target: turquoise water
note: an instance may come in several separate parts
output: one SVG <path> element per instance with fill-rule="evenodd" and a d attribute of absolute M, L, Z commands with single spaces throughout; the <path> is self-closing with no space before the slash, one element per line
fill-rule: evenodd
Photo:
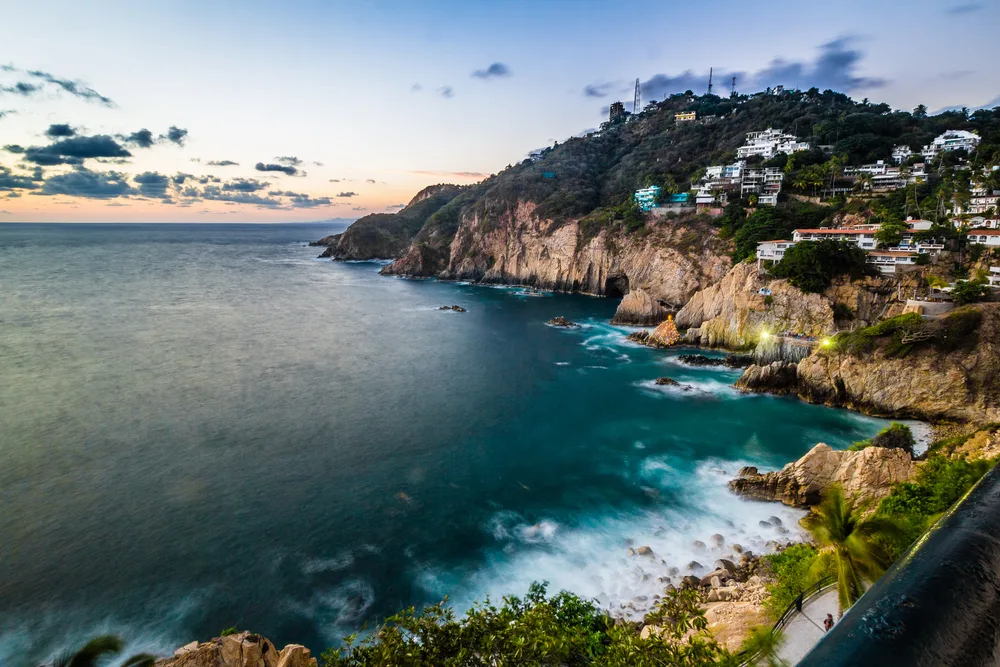
<path fill-rule="evenodd" d="M 881 421 L 784 398 L 740 395 L 730 387 L 738 371 L 688 368 L 673 361 L 677 354 L 630 345 L 623 329 L 607 325 L 616 303 L 571 295 L 531 296 L 520 290 L 379 277 L 377 264 L 320 262 L 303 242 L 333 231 L 322 225 L 0 225 L 0 664 L 33 664 L 95 631 L 120 631 L 133 648 L 165 652 L 233 625 L 321 651 L 352 629 L 406 606 L 449 597 L 461 607 L 488 594 L 523 593 L 531 581 L 542 580 L 596 599 L 617 611 L 635 596 L 656 592 L 656 577 L 695 558 L 708 566 L 718 555 L 693 546 L 717 533 L 758 550 L 777 536 L 757 523 L 775 514 L 794 527 L 795 511 L 733 498 L 724 485 L 743 463 L 778 467 L 822 440 L 837 447 L 877 432 Z M 658 557 L 639 563 L 625 554 L 628 546 L 651 545 Z M 651 381 L 665 374 L 692 386 L 692 391 L 657 388 Z M 560 314 L 584 326 L 564 331 L 544 324 Z M 469 309 L 465 314 L 436 309 L 453 302 Z"/>

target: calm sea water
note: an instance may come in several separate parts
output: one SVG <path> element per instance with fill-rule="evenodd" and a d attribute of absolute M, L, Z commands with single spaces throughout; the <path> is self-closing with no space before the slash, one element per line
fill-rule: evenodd
<path fill-rule="evenodd" d="M 322 651 L 349 631 L 403 607 L 449 598 L 462 608 L 488 594 L 523 593 L 532 580 L 545 580 L 618 609 L 634 596 L 653 592 L 666 567 L 717 558 L 692 544 L 716 534 L 758 549 L 777 536 L 757 523 L 775 513 L 794 526 L 794 511 L 732 498 L 724 486 L 742 463 L 779 467 L 820 440 L 839 447 L 878 431 L 880 421 L 782 398 L 740 395 L 730 388 L 737 372 L 686 368 L 669 353 L 629 345 L 622 329 L 607 325 L 616 303 L 595 298 L 379 277 L 377 264 L 320 262 L 303 242 L 335 231 L 323 225 L 0 225 L 0 665 L 33 664 L 95 632 L 121 632 L 135 649 L 164 652 L 234 625 Z M 628 545 L 651 545 L 658 557 L 639 563 L 625 554 Z M 657 388 L 651 381 L 665 374 L 690 385 L 691 391 Z M 544 325 L 553 315 L 564 315 L 584 326 L 566 331 Z M 436 309 L 452 303 L 468 308 L 466 314 Z"/>

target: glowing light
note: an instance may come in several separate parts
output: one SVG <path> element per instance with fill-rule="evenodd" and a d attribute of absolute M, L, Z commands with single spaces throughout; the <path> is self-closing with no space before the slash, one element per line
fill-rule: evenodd
<path fill-rule="evenodd" d="M 822 345 L 824 346 L 828 346 L 831 344 L 831 340 L 829 338 L 822 340 Z"/>
<path fill-rule="evenodd" d="M 761 333 L 761 337 L 764 341 L 765 340 L 769 339 L 771 335 L 768 331 L 764 331 Z"/>

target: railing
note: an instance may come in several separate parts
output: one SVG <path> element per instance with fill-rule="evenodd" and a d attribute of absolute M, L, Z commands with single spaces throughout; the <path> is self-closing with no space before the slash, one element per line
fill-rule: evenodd
<path fill-rule="evenodd" d="M 801 613 L 805 605 L 831 588 L 837 586 L 837 578 L 831 575 L 823 578 L 803 590 L 791 604 L 790 603 L 770 630 L 772 635 L 783 630 L 796 614 Z M 737 654 L 740 667 L 751 665 L 762 656 L 759 651 L 752 653 L 743 653 Z"/>

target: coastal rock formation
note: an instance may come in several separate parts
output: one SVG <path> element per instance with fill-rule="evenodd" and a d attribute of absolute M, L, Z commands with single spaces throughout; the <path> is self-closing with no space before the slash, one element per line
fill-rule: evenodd
<path fill-rule="evenodd" d="M 565 317 L 561 316 L 557 316 L 552 318 L 545 323 L 551 326 L 562 327 L 575 327 L 579 326 L 579 325 L 566 319 Z"/>
<path fill-rule="evenodd" d="M 722 280 L 696 293 L 676 315 L 677 327 L 687 330 L 687 340 L 709 347 L 723 347 L 731 349 L 744 349 L 757 345 L 763 332 L 789 331 L 818 338 L 831 334 L 836 328 L 834 304 L 842 304 L 838 311 L 853 313 L 855 324 L 867 324 L 894 312 L 892 308 L 903 305 L 895 301 L 896 283 L 895 278 L 868 278 L 858 281 L 838 281 L 823 294 L 804 293 L 784 280 L 771 280 L 753 264 L 743 262 L 733 267 Z"/>
<path fill-rule="evenodd" d="M 983 304 L 953 311 L 937 321 L 925 321 L 924 328 L 935 336 L 902 352 L 896 339 L 891 336 L 870 339 L 871 349 L 858 351 L 821 348 L 794 366 L 794 377 L 791 365 L 750 366 L 735 385 L 745 391 L 793 392 L 806 401 L 859 410 L 867 414 L 900 418 L 981 423 L 1000 420 L 1000 304 Z"/>
<path fill-rule="evenodd" d="M 438 310 L 448 310 L 456 312 L 466 312 L 466 309 L 456 304 L 457 305 L 444 305 L 439 307 Z"/>
<path fill-rule="evenodd" d="M 619 298 L 641 289 L 646 296 L 636 294 L 624 310 L 652 324 L 661 321 L 665 312 L 687 301 L 696 291 L 722 278 L 730 266 L 726 243 L 718 238 L 717 232 L 710 224 L 692 217 L 647 222 L 645 234 L 629 234 L 619 230 L 603 229 L 591 236 L 576 220 L 552 220 L 536 214 L 536 203 L 520 200 L 494 214 L 471 205 L 458 216 L 457 229 L 449 224 L 428 225 L 417 235 L 407 251 L 381 272 L 387 275 L 422 276 L 500 284 L 519 284 L 559 291 L 570 291 Z"/>
<path fill-rule="evenodd" d="M 723 366 L 729 368 L 746 368 L 754 363 L 754 358 L 748 355 L 732 354 L 720 358 L 716 357 L 710 357 L 699 354 L 687 354 L 680 355 L 676 358 L 678 362 L 691 366 L 702 367 Z"/>
<path fill-rule="evenodd" d="M 622 299 L 611 322 L 611 324 L 645 326 L 657 325 L 665 320 L 670 312 L 654 299 L 643 289 L 635 289 L 626 294 Z"/>
<path fill-rule="evenodd" d="M 916 469 L 910 455 L 903 450 L 870 447 L 857 451 L 836 451 L 821 442 L 797 461 L 788 464 L 778 472 L 760 473 L 754 466 L 741 469 L 737 478 L 729 482 L 729 488 L 737 494 L 754 500 L 779 501 L 787 505 L 799 507 L 819 504 L 822 492 L 831 485 L 839 484 L 848 496 L 856 495 L 860 499 L 879 499 L 889 494 L 892 485 L 909 480 Z"/>
<path fill-rule="evenodd" d="M 779 394 L 794 393 L 797 389 L 797 368 L 795 364 L 783 361 L 776 361 L 767 365 L 759 366 L 755 364 L 747 367 L 743 374 L 735 383 L 735 387 L 741 391 Z"/>
<path fill-rule="evenodd" d="M 391 259 L 398 257 L 407 251 L 413 238 L 429 218 L 458 195 L 464 189 L 459 186 L 443 184 L 425 187 L 400 211 L 390 214 L 371 214 L 356 221 L 342 233 L 325 237 L 309 245 L 327 246 L 320 257 L 341 260 Z"/>
<path fill-rule="evenodd" d="M 160 660 L 155 663 L 155 667 L 317 667 L 317 660 L 311 656 L 310 650 L 298 644 L 289 644 L 279 652 L 269 640 L 257 634 L 242 632 L 201 643 L 193 642 L 177 650 L 172 657 Z"/>
<path fill-rule="evenodd" d="M 663 322 L 651 331 L 644 330 L 632 333 L 626 336 L 627 339 L 650 347 L 659 348 L 666 348 L 675 345 L 680 342 L 682 338 L 672 320 L 668 315 L 668 319 Z"/>

